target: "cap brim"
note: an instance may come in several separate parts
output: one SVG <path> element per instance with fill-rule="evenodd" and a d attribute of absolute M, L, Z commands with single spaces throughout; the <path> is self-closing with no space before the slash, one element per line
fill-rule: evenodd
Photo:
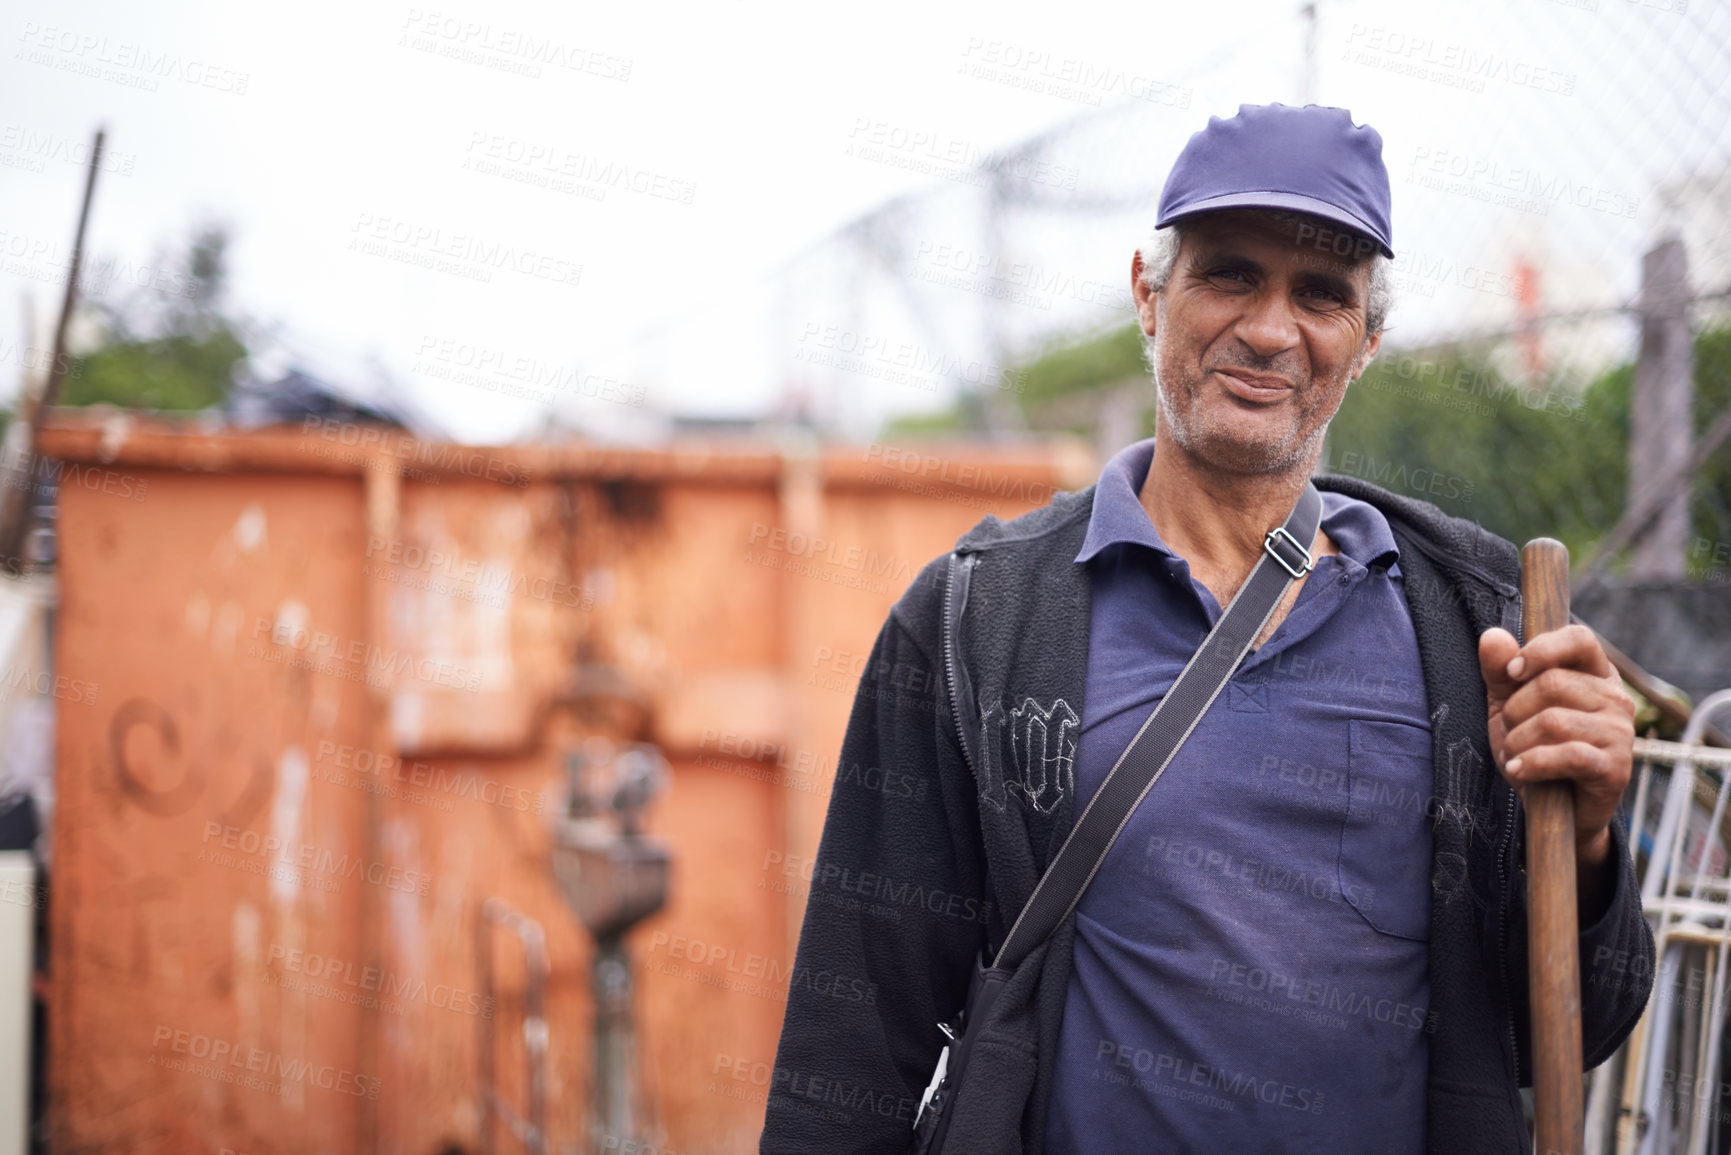
<path fill-rule="evenodd" d="M 1353 214 L 1339 207 L 1311 197 L 1279 191 L 1253 191 L 1228 194 L 1185 205 L 1177 210 L 1162 214 L 1156 221 L 1156 228 L 1165 228 L 1174 221 L 1202 213 L 1228 209 L 1257 208 L 1296 211 L 1322 217 L 1352 229 L 1373 241 L 1385 257 L 1394 258 L 1392 247 L 1380 238 L 1376 230 Z"/>

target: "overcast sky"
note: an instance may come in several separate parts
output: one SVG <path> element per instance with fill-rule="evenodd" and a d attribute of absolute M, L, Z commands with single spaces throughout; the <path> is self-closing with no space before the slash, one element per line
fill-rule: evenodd
<path fill-rule="evenodd" d="M 111 153 L 100 178 L 88 249 L 136 278 L 202 219 L 231 225 L 234 306 L 278 331 L 267 371 L 293 359 L 362 390 L 387 375 L 461 440 L 504 441 L 536 428 L 547 406 L 510 395 L 511 364 L 567 383 L 557 402 L 579 426 L 647 412 L 750 414 L 776 406 L 796 358 L 848 323 L 966 360 L 1121 317 L 1111 301 L 1058 290 L 1055 301 L 968 320 L 992 294 L 943 291 L 851 264 L 833 231 L 897 196 L 915 197 L 914 262 L 978 224 L 966 169 L 984 155 L 1063 124 L 1073 126 L 1027 182 L 1058 200 L 1114 189 L 1148 205 L 1010 216 L 1000 248 L 1120 287 L 1165 168 L 1207 115 L 1300 95 L 1303 27 L 1293 0 L 1176 4 L 637 5 L 304 3 L 290 8 L 165 1 L 148 5 L 72 2 L 5 5 L 6 62 L 0 77 L 0 395 L 16 389 L 26 293 L 45 331 L 57 306 L 91 129 L 106 125 Z M 1487 290 L 1437 263 L 1464 253 L 1502 260 L 1517 243 L 1559 268 L 1546 302 L 1613 300 L 1632 291 L 1640 246 L 1666 224 L 1653 188 L 1684 173 L 1724 171 L 1725 6 L 1667 0 L 1485 1 L 1424 13 L 1351 0 L 1322 0 L 1314 95 L 1380 128 L 1395 189 L 1397 247 L 1418 254 L 1397 318 L 1411 333 L 1510 316 L 1511 294 Z M 854 371 L 859 397 L 844 410 L 859 422 L 948 402 L 948 386 L 905 389 Z"/>

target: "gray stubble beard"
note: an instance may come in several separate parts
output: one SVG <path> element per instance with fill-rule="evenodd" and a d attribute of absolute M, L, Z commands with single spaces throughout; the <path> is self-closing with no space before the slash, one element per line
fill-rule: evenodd
<path fill-rule="evenodd" d="M 1238 474 L 1282 474 L 1307 469 L 1319 456 L 1330 422 L 1324 422 L 1311 435 L 1292 444 L 1277 448 L 1270 454 L 1255 456 L 1257 447 L 1231 446 L 1232 459 L 1220 460 L 1212 450 L 1223 442 L 1218 436 L 1211 438 L 1208 420 L 1197 413 L 1194 388 L 1188 388 L 1189 412 L 1185 413 L 1174 403 L 1159 368 L 1158 336 L 1144 338 L 1145 360 L 1155 386 L 1157 402 L 1165 427 L 1180 449 L 1194 459 Z M 1301 407 L 1300 422 L 1311 412 Z"/>

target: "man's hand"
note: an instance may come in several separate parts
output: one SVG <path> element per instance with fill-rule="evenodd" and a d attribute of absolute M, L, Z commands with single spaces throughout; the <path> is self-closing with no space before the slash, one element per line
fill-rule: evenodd
<path fill-rule="evenodd" d="M 1594 634 L 1586 627 L 1575 624 L 1539 635 L 1522 648 L 1508 631 L 1494 627 L 1480 636 L 1479 659 L 1488 694 L 1490 744 L 1497 766 L 1518 794 L 1527 783 L 1553 779 L 1572 779 L 1575 789 L 1576 851 L 1582 912 L 1598 910 L 1617 864 L 1609 863 L 1610 824 L 1631 777 L 1634 705 Z"/>

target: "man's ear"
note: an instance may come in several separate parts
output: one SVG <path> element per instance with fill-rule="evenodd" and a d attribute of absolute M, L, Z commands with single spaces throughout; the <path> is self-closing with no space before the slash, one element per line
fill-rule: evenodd
<path fill-rule="evenodd" d="M 1368 338 L 1357 360 L 1351 380 L 1356 381 L 1366 370 L 1379 351 L 1381 342 L 1381 333 L 1377 332 Z"/>
<path fill-rule="evenodd" d="M 1155 336 L 1158 293 L 1148 288 L 1143 281 L 1144 264 L 1140 250 L 1133 254 L 1131 270 L 1132 292 L 1140 325 L 1146 335 L 1150 337 Z"/>

